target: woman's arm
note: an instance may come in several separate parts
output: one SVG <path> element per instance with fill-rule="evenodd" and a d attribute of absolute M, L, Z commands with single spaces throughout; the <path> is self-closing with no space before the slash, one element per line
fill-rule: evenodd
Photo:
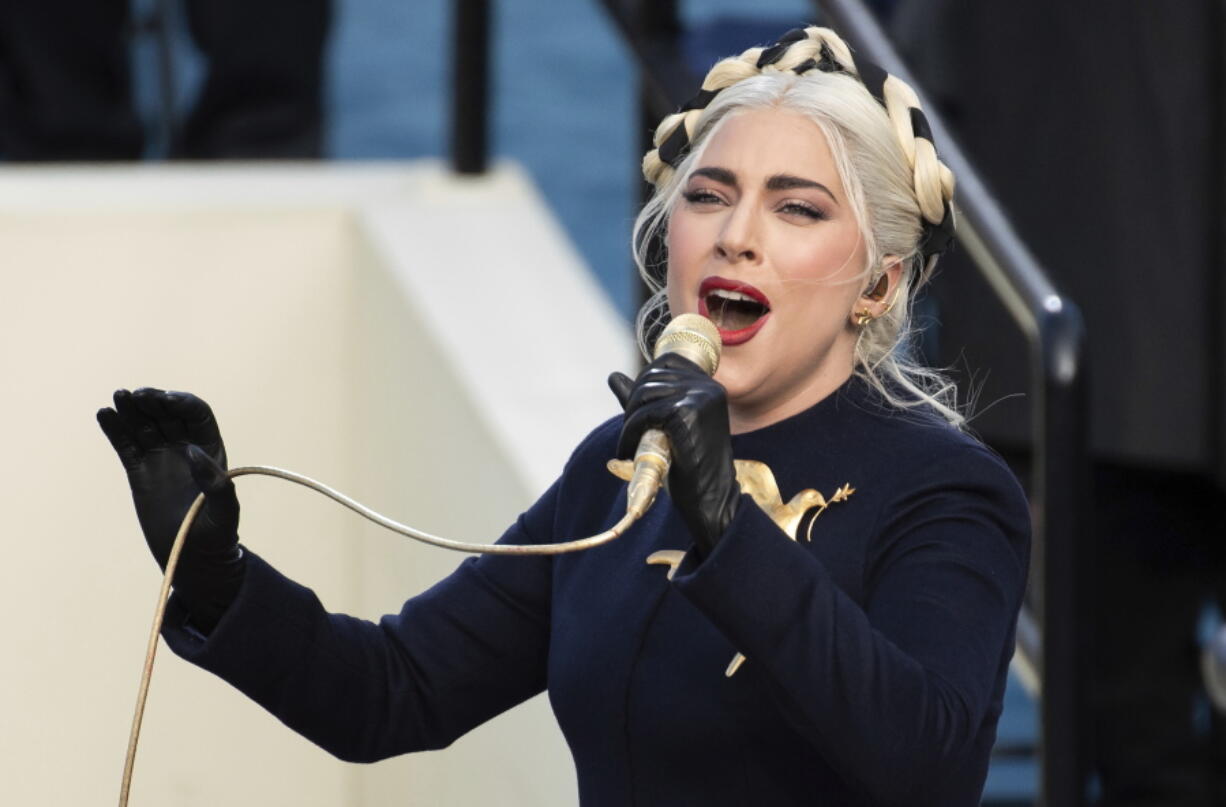
<path fill-rule="evenodd" d="M 821 560 L 807 546 L 791 541 L 747 497 L 711 554 L 700 564 L 682 568 L 673 583 L 772 681 L 781 709 L 826 759 L 876 802 L 921 804 L 944 781 L 968 764 L 1009 655 L 1015 622 L 1024 588 L 1028 554 L 1028 519 L 1022 494 L 1006 468 L 986 451 L 971 448 L 939 464 L 929 464 L 901 477 L 920 479 L 885 505 L 873 537 L 863 608 L 836 585 Z"/>
<path fill-rule="evenodd" d="M 224 678 L 299 733 L 345 761 L 372 761 L 411 751 L 444 747 L 472 728 L 541 691 L 545 684 L 552 567 L 548 557 L 483 556 L 466 560 L 453 574 L 376 623 L 326 611 L 312 591 L 286 578 L 253 553 L 248 553 L 246 575 L 239 593 L 208 637 L 192 629 L 184 606 L 173 597 L 162 636 L 178 655 Z M 558 484 L 553 485 L 499 540 L 504 543 L 533 543 L 549 541 Z"/>

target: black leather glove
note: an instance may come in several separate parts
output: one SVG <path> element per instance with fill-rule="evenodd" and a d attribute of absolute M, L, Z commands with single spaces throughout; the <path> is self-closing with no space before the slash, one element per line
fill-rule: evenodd
<path fill-rule="evenodd" d="M 617 449 L 619 458 L 632 458 L 643 432 L 651 428 L 660 428 L 669 436 L 672 446 L 672 463 L 668 480 L 668 491 L 703 556 L 712 550 L 734 516 L 739 502 L 740 489 L 735 476 L 725 389 L 692 362 L 678 355 L 666 353 L 649 364 L 634 382 L 622 373 L 612 373 L 607 382 L 627 413 Z"/>
<path fill-rule="evenodd" d="M 121 460 L 128 477 L 140 525 L 152 554 L 164 570 L 181 521 L 196 496 L 203 490 L 207 498 L 187 537 L 175 572 L 174 587 L 190 611 L 193 623 L 206 633 L 211 631 L 239 590 L 245 568 L 243 554 L 238 545 L 239 506 L 232 481 L 225 476 L 226 456 L 216 421 L 207 403 L 191 394 L 143 388 L 136 391 L 118 390 L 114 395 L 114 407 L 98 410 L 97 420 Z"/>

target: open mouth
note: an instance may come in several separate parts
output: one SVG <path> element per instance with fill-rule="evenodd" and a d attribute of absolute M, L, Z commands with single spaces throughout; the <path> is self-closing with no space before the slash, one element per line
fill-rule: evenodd
<path fill-rule="evenodd" d="M 768 298 L 761 292 L 750 285 L 717 277 L 705 279 L 699 288 L 699 313 L 711 320 L 720 331 L 721 340 L 725 345 L 738 344 L 752 338 L 768 318 L 771 310 Z"/>

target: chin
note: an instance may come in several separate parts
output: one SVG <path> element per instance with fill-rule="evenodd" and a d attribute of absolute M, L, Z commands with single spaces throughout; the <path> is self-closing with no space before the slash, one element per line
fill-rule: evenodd
<path fill-rule="evenodd" d="M 731 361 L 723 361 L 714 378 L 726 389 L 727 398 L 730 405 L 739 405 L 752 399 L 754 393 L 760 391 L 764 380 L 759 373 L 755 373 L 752 367 L 746 367 L 734 357 Z M 723 355 L 727 358 L 727 352 Z"/>

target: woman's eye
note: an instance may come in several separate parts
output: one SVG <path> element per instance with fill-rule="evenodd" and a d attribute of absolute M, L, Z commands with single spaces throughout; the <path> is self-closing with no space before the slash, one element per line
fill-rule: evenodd
<path fill-rule="evenodd" d="M 721 198 L 714 193 L 704 189 L 689 190 L 683 194 L 683 198 L 689 203 L 694 205 L 717 204 L 721 202 Z"/>
<path fill-rule="evenodd" d="M 816 207 L 805 203 L 797 202 L 789 202 L 781 206 L 780 210 L 787 214 L 800 216 L 814 220 L 824 220 L 828 218 L 825 212 Z"/>

